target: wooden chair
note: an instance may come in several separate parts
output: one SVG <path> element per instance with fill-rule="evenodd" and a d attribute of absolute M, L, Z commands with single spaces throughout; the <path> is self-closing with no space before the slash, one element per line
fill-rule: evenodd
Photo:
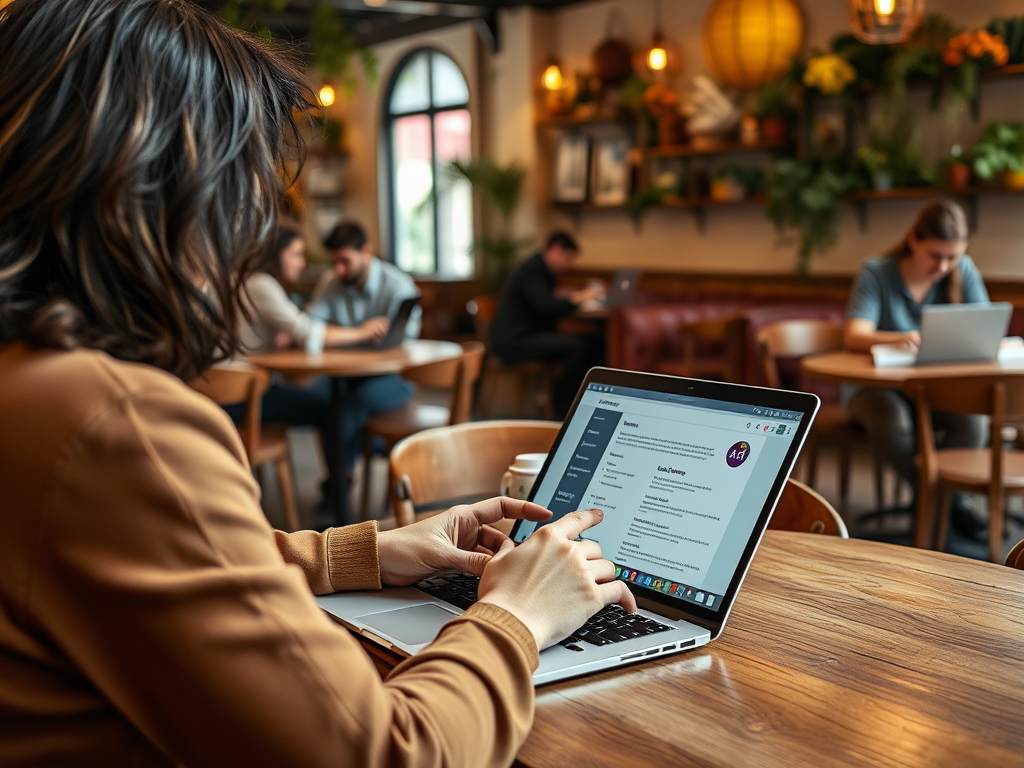
<path fill-rule="evenodd" d="M 676 327 L 682 341 L 682 361 L 668 361 L 657 364 L 657 372 L 686 377 L 713 378 L 728 382 L 739 381 L 739 339 L 738 316 L 730 314 L 719 317 L 684 322 Z M 700 353 L 709 349 L 717 350 L 712 354 Z"/>
<path fill-rule="evenodd" d="M 406 369 L 402 374 L 403 378 L 422 387 L 448 389 L 452 392 L 449 406 L 429 405 L 413 400 L 404 407 L 372 416 L 364 425 L 362 519 L 367 519 L 369 512 L 370 490 L 370 467 L 374 442 L 380 437 L 386 442 L 386 453 L 401 439 L 427 429 L 463 423 L 471 420 L 474 388 L 480 376 L 485 346 L 476 341 L 462 343 L 463 351 L 461 357 L 424 364 Z"/>
<path fill-rule="evenodd" d="M 760 331 L 757 338 L 758 351 L 767 381 L 771 387 L 782 388 L 782 383 L 778 364 L 780 359 L 792 359 L 844 349 L 843 325 L 825 320 L 786 320 L 771 324 Z M 854 420 L 845 406 L 837 401 L 823 401 L 804 447 L 807 464 L 807 484 L 813 487 L 816 483 L 819 449 L 823 443 L 833 443 L 839 450 L 839 496 L 841 509 L 847 508 L 852 446 L 858 443 L 867 443 L 867 436 L 862 426 Z M 884 504 L 884 485 L 882 464 L 875 458 L 874 463 L 875 504 L 880 509 Z"/>
<path fill-rule="evenodd" d="M 769 529 L 832 535 L 849 538 L 848 530 L 842 518 L 832 505 L 817 492 L 800 481 L 789 479 L 782 493 L 768 525 Z"/>
<path fill-rule="evenodd" d="M 1022 570 L 1024 570 L 1024 540 L 1021 540 L 1014 546 L 1007 555 L 1004 561 L 1005 565 Z"/>
<path fill-rule="evenodd" d="M 467 304 L 467 311 L 473 319 L 476 338 L 487 347 L 480 386 L 479 409 L 482 415 L 493 413 L 498 380 L 503 377 L 513 379 L 518 397 L 516 413 L 522 413 L 530 409 L 523 408 L 522 397 L 525 393 L 533 393 L 535 404 L 539 406 L 545 419 L 554 419 L 553 389 L 555 377 L 555 364 L 542 361 L 529 361 L 515 365 L 506 365 L 490 349 L 490 328 L 496 313 L 498 297 L 492 293 L 472 298 Z"/>
<path fill-rule="evenodd" d="M 948 531 L 950 493 L 955 492 L 987 494 L 989 510 L 989 554 L 992 562 L 1002 562 L 1005 503 L 1006 495 L 1024 495 L 1024 451 L 1005 449 L 1001 434 L 1007 418 L 1024 415 L 1024 379 L 1009 377 L 964 377 L 958 378 L 913 381 L 907 388 L 908 394 L 915 400 L 917 412 L 920 478 L 914 544 L 919 547 L 929 547 L 935 520 L 936 501 L 940 501 L 936 549 L 944 550 Z M 931 417 L 933 410 L 959 414 L 988 414 L 991 418 L 991 442 L 988 449 L 936 449 Z"/>
<path fill-rule="evenodd" d="M 412 435 L 396 445 L 390 456 L 390 472 L 396 523 L 400 526 L 411 524 L 417 516 L 440 512 L 453 505 L 472 502 L 498 495 L 500 478 L 519 453 L 548 452 L 561 426 L 560 422 L 513 420 L 476 422 L 428 430 Z"/>
<path fill-rule="evenodd" d="M 299 524 L 292 474 L 289 461 L 287 425 L 281 424 L 261 425 L 261 399 L 269 384 L 269 372 L 239 362 L 211 367 L 200 377 L 189 383 L 192 388 L 208 397 L 220 406 L 242 402 L 246 403 L 246 413 L 244 421 L 239 430 L 250 465 L 254 469 L 266 463 L 272 463 L 276 466 L 286 521 L 289 530 L 298 530 Z"/>

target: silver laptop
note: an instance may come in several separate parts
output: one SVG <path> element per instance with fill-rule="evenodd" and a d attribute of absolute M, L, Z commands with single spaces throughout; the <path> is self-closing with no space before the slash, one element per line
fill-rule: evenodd
<path fill-rule="evenodd" d="M 1000 343 L 1008 330 L 1013 308 L 1011 303 L 994 303 L 990 304 L 954 304 L 932 305 L 922 308 L 921 344 L 916 357 L 916 365 L 963 362 L 993 361 L 997 359 Z"/>
<path fill-rule="evenodd" d="M 611 309 L 627 305 L 632 302 L 641 274 L 640 269 L 620 269 L 613 274 L 609 282 L 608 291 L 602 302 L 604 307 Z"/>
<path fill-rule="evenodd" d="M 584 534 L 601 544 L 604 555 L 616 564 L 617 575 L 636 596 L 639 612 L 627 616 L 618 605 L 605 608 L 564 641 L 542 652 L 533 682 L 541 684 L 696 648 L 718 638 L 819 404 L 815 395 L 723 383 L 597 368 L 589 372 L 535 483 L 530 499 L 554 511 L 554 520 L 577 508 L 601 507 L 605 520 Z M 441 626 L 475 601 L 476 578 L 463 574 L 441 574 L 412 587 L 318 597 L 319 605 L 344 625 L 404 655 L 413 655 L 433 640 Z M 538 524 L 519 520 L 511 533 L 513 540 L 523 542 Z"/>

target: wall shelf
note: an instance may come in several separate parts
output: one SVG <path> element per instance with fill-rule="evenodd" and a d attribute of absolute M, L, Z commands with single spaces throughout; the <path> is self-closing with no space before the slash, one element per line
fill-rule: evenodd
<path fill-rule="evenodd" d="M 537 128 L 563 129 L 577 127 L 585 127 L 603 125 L 630 125 L 638 119 L 635 114 L 622 112 L 609 115 L 599 115 L 583 117 L 573 115 L 555 116 L 546 117 L 536 123 Z"/>
<path fill-rule="evenodd" d="M 753 144 L 747 144 L 733 141 L 698 149 L 690 145 L 685 145 L 641 148 L 641 153 L 644 159 L 651 159 L 725 155 L 732 154 L 743 154 L 763 152 L 784 152 L 792 150 L 792 145 L 788 143 L 772 143 L 760 142 Z"/>
<path fill-rule="evenodd" d="M 970 231 L 976 233 L 978 225 L 978 198 L 987 196 L 1002 197 L 1018 197 L 1024 200 L 1024 190 L 1018 190 L 1002 187 L 969 186 L 967 187 L 919 187 L 897 188 L 886 190 L 862 190 L 845 194 L 842 199 L 854 204 L 857 210 L 858 220 L 861 231 L 867 231 L 867 203 L 876 200 L 902 200 L 945 197 L 956 198 L 964 204 Z"/>

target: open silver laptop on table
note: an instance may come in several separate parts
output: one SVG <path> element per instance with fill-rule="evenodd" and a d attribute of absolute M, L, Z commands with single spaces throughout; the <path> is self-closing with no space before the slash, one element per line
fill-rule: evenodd
<path fill-rule="evenodd" d="M 577 508 L 599 507 L 606 512 L 603 522 L 585 533 L 598 542 L 638 600 L 639 612 L 628 616 L 616 605 L 604 609 L 563 642 L 543 651 L 533 681 L 540 684 L 698 647 L 718 637 L 820 402 L 815 395 L 706 381 L 594 368 L 585 381 L 535 483 L 530 499 L 553 510 L 556 519 Z M 405 655 L 413 655 L 433 639 L 441 626 L 475 601 L 476 578 L 463 574 L 444 574 L 410 587 L 318 597 L 319 605 L 346 626 Z M 520 543 L 538 526 L 521 520 L 512 530 L 511 538 Z"/>
<path fill-rule="evenodd" d="M 1008 330 L 1012 314 L 1012 303 L 996 303 L 991 304 L 954 304 L 925 306 L 922 311 L 921 344 L 916 357 L 916 365 L 962 362 L 996 361 L 1001 341 Z"/>

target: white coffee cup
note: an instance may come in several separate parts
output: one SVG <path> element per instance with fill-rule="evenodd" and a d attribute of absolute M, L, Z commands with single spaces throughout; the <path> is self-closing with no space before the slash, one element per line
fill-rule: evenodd
<path fill-rule="evenodd" d="M 500 485 L 500 495 L 522 500 L 527 499 L 529 495 L 537 476 L 547 457 L 547 453 L 527 453 L 517 455 L 513 463 L 502 477 Z"/>

